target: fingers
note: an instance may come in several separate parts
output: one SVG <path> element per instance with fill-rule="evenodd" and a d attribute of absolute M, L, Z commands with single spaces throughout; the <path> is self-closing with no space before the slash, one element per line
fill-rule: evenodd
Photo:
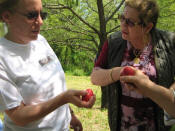
<path fill-rule="evenodd" d="M 80 107 L 88 108 L 92 108 L 95 103 L 96 99 L 96 96 L 95 95 L 91 97 L 89 101 L 84 101 L 80 100 L 80 104 L 79 102 L 77 106 Z"/>
<path fill-rule="evenodd" d="M 72 93 L 71 92 L 72 96 L 70 99 L 70 103 L 71 103 L 79 107 L 90 108 L 93 106 L 96 100 L 96 97 L 94 93 L 93 97 L 92 95 L 89 101 L 88 102 L 84 101 L 82 101 L 82 96 L 86 95 L 87 93 L 87 91 L 83 90 L 70 90 Z"/>
<path fill-rule="evenodd" d="M 83 90 L 71 90 L 73 91 L 73 95 L 76 96 L 83 96 L 87 94 L 87 91 Z"/>
<path fill-rule="evenodd" d="M 96 98 L 95 94 L 94 96 L 92 96 L 88 102 L 84 103 L 86 105 L 83 105 L 87 108 L 92 108 L 95 103 L 96 99 Z"/>
<path fill-rule="evenodd" d="M 125 88 L 126 86 L 129 90 L 134 91 L 138 88 L 133 84 L 131 83 L 125 83 Z"/>
<path fill-rule="evenodd" d="M 133 82 L 135 77 L 133 76 L 120 76 L 120 81 L 126 83 L 132 83 Z"/>

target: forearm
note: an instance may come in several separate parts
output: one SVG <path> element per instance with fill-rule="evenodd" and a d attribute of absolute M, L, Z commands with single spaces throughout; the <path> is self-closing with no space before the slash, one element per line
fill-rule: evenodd
<path fill-rule="evenodd" d="M 122 68 L 123 67 L 116 67 L 112 69 L 110 69 L 94 68 L 91 74 L 91 81 L 94 85 L 105 86 L 110 84 L 114 82 L 119 80 L 120 72 Z"/>
<path fill-rule="evenodd" d="M 175 117 L 175 107 L 174 98 L 172 90 L 166 88 L 153 83 L 152 82 L 151 86 L 149 86 L 148 90 L 145 90 L 145 95 L 152 99 L 155 102 L 167 112 L 171 115 Z"/>
<path fill-rule="evenodd" d="M 42 118 L 53 111 L 57 108 L 67 103 L 67 102 L 65 98 L 65 93 L 63 93 L 59 95 L 54 98 L 42 103 L 35 105 L 26 105 L 22 104 L 18 107 L 14 109 L 10 110 L 7 110 L 6 112 L 9 117 L 18 125 L 20 126 L 24 126 L 34 121 L 38 120 Z"/>

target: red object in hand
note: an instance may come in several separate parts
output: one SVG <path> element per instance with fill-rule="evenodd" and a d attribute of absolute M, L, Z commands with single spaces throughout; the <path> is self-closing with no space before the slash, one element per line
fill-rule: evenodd
<path fill-rule="evenodd" d="M 88 102 L 90 100 L 91 96 L 93 96 L 94 95 L 92 90 L 90 89 L 86 89 L 87 93 L 85 96 L 82 96 L 82 100 Z"/>
<path fill-rule="evenodd" d="M 123 71 L 121 72 L 121 76 L 127 75 L 131 75 L 131 76 L 135 75 L 135 71 L 130 67 L 124 67 Z"/>

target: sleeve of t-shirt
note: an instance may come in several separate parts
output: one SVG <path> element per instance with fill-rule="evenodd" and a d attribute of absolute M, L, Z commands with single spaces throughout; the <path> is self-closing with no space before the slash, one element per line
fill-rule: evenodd
<path fill-rule="evenodd" d="M 2 111 L 14 108 L 20 105 L 22 100 L 22 97 L 17 89 L 15 84 L 12 82 L 3 68 L 1 64 L 0 65 L 0 111 Z"/>
<path fill-rule="evenodd" d="M 107 64 L 107 60 L 108 48 L 108 41 L 104 41 L 106 42 L 104 43 L 102 49 L 98 58 L 95 62 L 95 63 L 94 67 L 98 67 L 105 68 Z"/>

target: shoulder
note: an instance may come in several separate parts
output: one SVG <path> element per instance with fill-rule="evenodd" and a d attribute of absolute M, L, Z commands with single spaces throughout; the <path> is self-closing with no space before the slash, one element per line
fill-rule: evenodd
<path fill-rule="evenodd" d="M 155 29 L 156 33 L 163 34 L 167 34 L 165 35 L 169 34 L 173 35 L 174 33 L 175 32 L 167 31 L 168 30 Z"/>
<path fill-rule="evenodd" d="M 157 37 L 157 39 L 164 39 L 165 41 L 169 40 L 167 41 L 174 41 L 175 39 L 175 33 L 173 32 L 163 30 L 157 29 L 156 28 L 155 33 Z"/>
<path fill-rule="evenodd" d="M 122 35 L 120 31 L 113 33 L 108 37 L 108 45 L 111 46 L 113 47 L 111 48 L 116 47 L 117 47 L 117 48 L 121 46 L 119 45 L 125 46 L 127 42 L 127 41 L 122 38 Z"/>
<path fill-rule="evenodd" d="M 50 46 L 47 40 L 46 39 L 43 35 L 39 34 L 37 40 L 35 41 L 39 42 L 45 46 L 50 48 Z"/>
<path fill-rule="evenodd" d="M 0 39 L 0 56 L 6 57 L 6 54 L 7 56 L 10 52 L 10 50 L 12 47 L 11 48 L 12 43 L 11 45 L 12 42 L 7 40 L 3 37 L 1 38 Z"/>
<path fill-rule="evenodd" d="M 37 41 L 38 40 L 42 45 L 42 47 L 46 49 L 47 50 L 48 50 L 54 54 L 54 52 L 51 46 L 48 42 L 45 37 L 40 34 L 39 33 Z M 39 45 L 37 43 L 36 45 L 41 49 Z"/>
<path fill-rule="evenodd" d="M 173 32 L 167 31 L 156 29 L 152 34 L 152 43 L 156 48 L 160 48 L 168 50 L 173 50 L 171 49 L 175 48 L 175 34 Z"/>
<path fill-rule="evenodd" d="M 46 39 L 43 35 L 39 34 L 38 35 L 38 36 L 37 40 L 42 41 L 46 41 Z"/>
<path fill-rule="evenodd" d="M 1 37 L 0 40 L 0 46 L 3 46 L 6 42 L 5 38 L 3 37 Z"/>

